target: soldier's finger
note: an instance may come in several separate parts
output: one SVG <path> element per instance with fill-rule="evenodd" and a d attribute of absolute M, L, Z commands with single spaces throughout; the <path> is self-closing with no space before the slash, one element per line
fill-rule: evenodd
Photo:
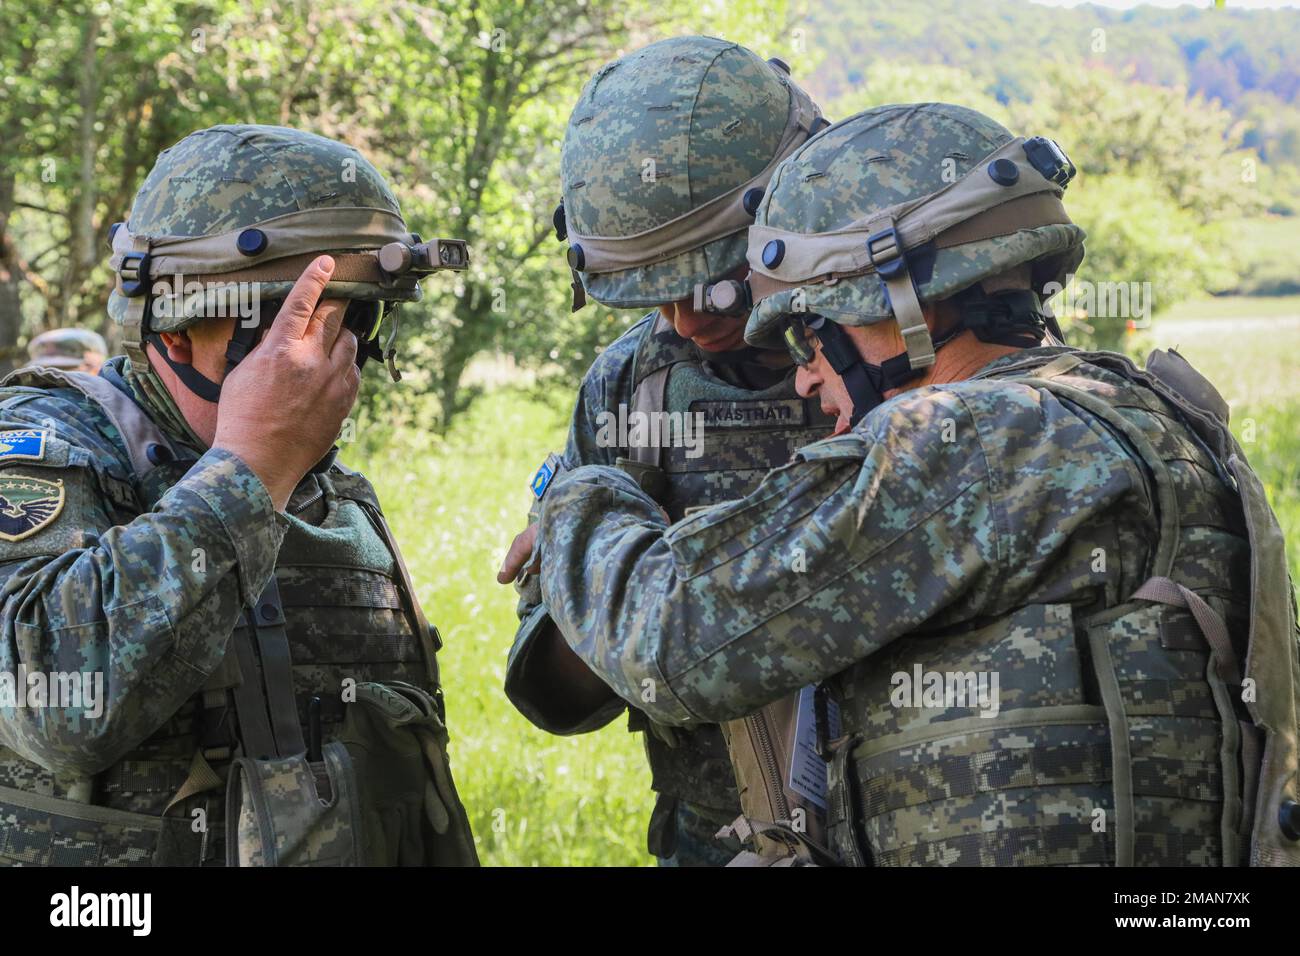
<path fill-rule="evenodd" d="M 322 254 L 307 267 L 291 289 L 266 336 L 267 341 L 301 339 L 309 328 L 312 316 L 335 267 L 334 258 Z"/>
<path fill-rule="evenodd" d="M 340 376 L 343 397 L 342 401 L 345 408 L 350 409 L 355 403 L 359 392 L 360 382 L 360 371 L 354 361 L 341 371 Z"/>
<path fill-rule="evenodd" d="M 509 548 L 502 565 L 497 574 L 497 580 L 499 584 L 508 584 L 514 581 L 533 549 L 537 534 L 537 524 L 532 524 L 527 529 L 516 536 Z M 536 561 L 530 571 L 536 570 L 538 564 Z"/>
<path fill-rule="evenodd" d="M 358 343 L 355 335 L 350 329 L 345 329 L 340 333 L 336 332 L 336 336 L 328 355 L 331 366 L 341 372 L 345 372 L 349 366 L 355 367 L 355 362 L 358 351 Z"/>
<path fill-rule="evenodd" d="M 348 305 L 347 300 L 337 299 L 327 299 L 321 301 L 314 311 L 311 321 L 302 338 L 316 340 L 327 355 L 331 353 L 342 328 Z"/>

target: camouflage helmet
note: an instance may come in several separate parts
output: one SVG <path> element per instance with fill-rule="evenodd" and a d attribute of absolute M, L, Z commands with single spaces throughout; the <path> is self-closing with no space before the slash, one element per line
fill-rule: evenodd
<path fill-rule="evenodd" d="M 28 352 L 32 363 L 54 368 L 77 368 L 84 363 L 86 353 L 95 353 L 105 357 L 108 352 L 107 344 L 102 336 L 90 330 L 71 327 L 48 330 L 32 338 L 28 344 Z"/>
<path fill-rule="evenodd" d="M 754 209 L 776 163 L 826 123 L 807 94 L 793 83 L 781 61 L 764 61 L 746 48 L 716 38 L 689 36 L 662 40 L 603 66 L 586 85 L 567 125 L 561 159 L 563 201 L 556 215 L 557 237 L 569 240 L 569 261 L 574 274 L 574 309 L 582 308 L 587 295 L 613 308 L 656 306 L 690 296 L 697 285 L 722 277 L 745 263 L 745 230 L 753 221 Z"/>
<path fill-rule="evenodd" d="M 745 331 L 747 342 L 778 349 L 789 316 L 807 312 L 850 327 L 898 320 L 913 372 L 933 363 L 933 349 L 919 303 L 944 299 L 993 277 L 1022 276 L 1020 286 L 1041 296 L 1044 286 L 1075 270 L 1083 256 L 1084 231 L 1071 222 L 1060 199 L 1075 169 L 1057 144 L 1041 137 L 1022 139 L 979 112 L 947 103 L 882 106 L 842 120 L 789 157 L 775 172 L 749 235 L 749 291 L 755 304 Z"/>
<path fill-rule="evenodd" d="M 445 239 L 424 243 L 406 228 L 397 200 L 381 175 L 355 148 L 317 135 L 280 126 L 222 125 L 194 132 L 163 152 L 136 195 L 128 222 L 115 225 L 110 235 L 116 283 L 109 302 L 109 315 L 124 327 L 124 344 L 133 361 L 143 361 L 142 335 L 183 329 L 212 314 L 225 290 L 252 286 L 262 300 L 283 298 L 306 266 L 321 253 L 333 254 L 337 266 L 324 296 L 380 302 L 419 300 L 419 277 L 438 268 L 464 268 L 469 257 L 463 243 Z"/>

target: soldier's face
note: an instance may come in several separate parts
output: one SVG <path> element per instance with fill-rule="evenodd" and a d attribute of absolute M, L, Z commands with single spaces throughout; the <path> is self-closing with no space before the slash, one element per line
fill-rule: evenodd
<path fill-rule="evenodd" d="M 820 342 L 812 331 L 805 329 L 806 338 L 814 352 L 812 360 L 805 365 L 797 366 L 795 384 L 797 394 L 804 398 L 817 397 L 823 413 L 836 417 L 836 423 L 833 434 L 838 435 L 847 432 L 850 428 L 853 402 L 841 376 L 833 370 L 822 351 Z"/>
<path fill-rule="evenodd" d="M 672 324 L 678 335 L 691 341 L 705 352 L 723 352 L 736 350 L 745 347 L 744 332 L 747 316 L 736 317 L 696 311 L 693 307 L 693 295 L 659 307 L 661 311 Z M 746 263 L 723 278 L 743 279 L 749 271 Z"/>
<path fill-rule="evenodd" d="M 710 352 L 724 352 L 738 349 L 744 346 L 745 319 L 695 311 L 692 306 L 692 299 L 689 297 L 661 308 L 679 336 L 690 340 L 701 349 Z"/>

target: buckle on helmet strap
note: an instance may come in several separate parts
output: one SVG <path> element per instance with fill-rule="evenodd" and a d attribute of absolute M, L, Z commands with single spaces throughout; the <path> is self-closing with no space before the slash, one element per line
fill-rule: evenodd
<path fill-rule="evenodd" d="M 907 261 L 902 242 L 892 221 L 890 219 L 890 226 L 870 234 L 866 242 L 866 249 L 870 260 L 879 275 L 885 279 L 892 278 L 907 269 Z"/>
<path fill-rule="evenodd" d="M 127 299 L 125 312 L 122 322 L 122 346 L 131 364 L 142 371 L 150 367 L 144 348 L 144 342 L 147 331 L 147 314 L 151 300 L 149 280 L 151 258 L 149 254 L 150 240 L 144 236 L 131 236 L 132 249 L 124 253 L 117 273 L 123 296 Z"/>
<path fill-rule="evenodd" d="M 121 294 L 129 298 L 134 298 L 145 294 L 150 277 L 149 273 L 150 269 L 151 257 L 147 251 L 141 252 L 134 251 L 124 253 L 118 271 L 119 278 L 121 282 Z"/>
<path fill-rule="evenodd" d="M 933 344 L 925 320 L 918 295 L 908 268 L 908 261 L 892 217 L 881 218 L 880 223 L 887 223 L 884 228 L 870 232 L 866 244 L 866 250 L 884 287 L 885 297 L 893 313 L 904 341 L 911 369 L 917 370 L 933 365 L 935 360 Z"/>

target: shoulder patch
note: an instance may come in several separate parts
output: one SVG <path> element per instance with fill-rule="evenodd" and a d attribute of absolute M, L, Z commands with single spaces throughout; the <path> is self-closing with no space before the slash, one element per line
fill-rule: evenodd
<path fill-rule="evenodd" d="M 48 431 L 43 429 L 0 430 L 0 465 L 13 461 L 42 461 L 45 456 Z"/>
<path fill-rule="evenodd" d="M 50 525 L 65 507 L 65 491 L 62 479 L 53 481 L 9 473 L 0 473 L 0 540 L 14 542 L 30 537 Z"/>

